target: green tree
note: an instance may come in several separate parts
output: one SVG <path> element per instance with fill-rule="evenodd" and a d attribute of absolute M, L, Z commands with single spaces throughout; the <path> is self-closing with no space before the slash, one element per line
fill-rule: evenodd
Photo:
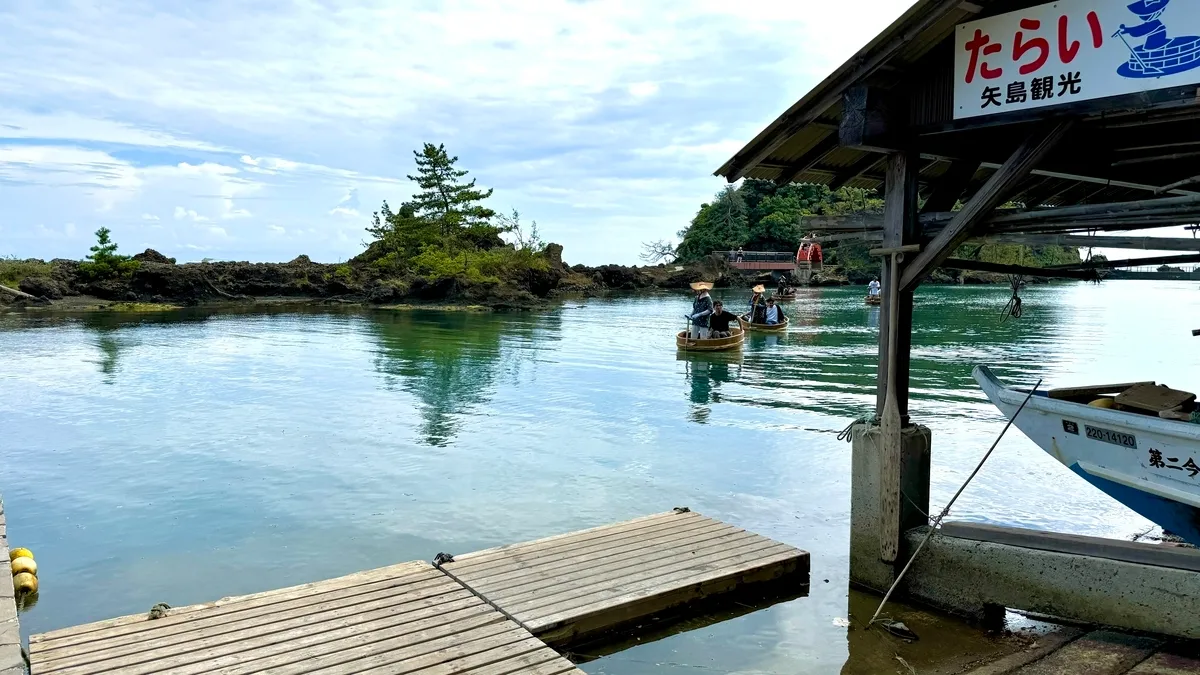
<path fill-rule="evenodd" d="M 462 239 L 478 248 L 492 248 L 503 244 L 499 237 L 501 230 L 490 223 L 496 212 L 481 203 L 493 194 L 492 189 L 482 190 L 477 188 L 475 179 L 463 183 L 469 171 L 454 167 L 459 158 L 449 156 L 442 145 L 425 143 L 421 152 L 414 151 L 418 174 L 407 177 L 418 184 L 420 191 L 412 200 L 414 215 L 436 225 L 444 246 L 448 248 L 457 240 Z"/>
<path fill-rule="evenodd" d="M 714 251 L 735 249 L 748 241 L 749 237 L 747 207 L 739 190 L 731 186 L 726 186 L 715 198 L 711 204 L 703 204 L 688 228 L 680 233 L 681 241 L 677 250 L 680 261 L 695 261 L 705 258 Z"/>
<path fill-rule="evenodd" d="M 91 252 L 87 257 L 85 261 L 81 262 L 79 268 L 83 275 L 91 279 L 103 279 L 130 275 L 138 266 L 138 262 L 131 260 L 129 256 L 117 254 L 118 245 L 111 240 L 111 231 L 104 226 L 96 231 L 97 244 L 89 248 Z"/>

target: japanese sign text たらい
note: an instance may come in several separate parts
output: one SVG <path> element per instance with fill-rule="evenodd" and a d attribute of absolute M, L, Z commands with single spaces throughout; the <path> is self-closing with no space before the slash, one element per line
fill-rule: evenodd
<path fill-rule="evenodd" d="M 954 107 L 956 119 L 1028 109 L 1200 82 L 1200 4 L 1189 0 L 1079 0 L 1066 0 L 962 24 L 956 27 Z"/>

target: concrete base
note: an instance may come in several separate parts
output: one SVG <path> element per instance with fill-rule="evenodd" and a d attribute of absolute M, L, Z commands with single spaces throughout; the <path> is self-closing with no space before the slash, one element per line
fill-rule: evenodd
<path fill-rule="evenodd" d="M 1196 599 L 1200 597 L 1200 573 L 1194 571 L 940 535 L 932 537 L 908 572 L 899 590 L 903 595 L 944 610 L 982 620 L 996 606 L 1033 611 L 1079 621 L 1186 638 L 1200 638 L 1200 614 L 1196 610 Z M 905 556 L 922 541 L 928 528 L 919 528 L 905 533 Z"/>
<path fill-rule="evenodd" d="M 881 437 L 879 426 L 860 424 L 852 428 L 852 474 L 850 552 L 850 579 L 853 584 L 883 593 L 894 583 L 898 565 L 881 561 L 880 523 L 881 517 L 881 468 L 879 442 Z M 929 488 L 931 433 L 927 427 L 913 425 L 902 430 L 901 457 L 899 532 L 927 525 L 926 514 L 929 508 Z"/>

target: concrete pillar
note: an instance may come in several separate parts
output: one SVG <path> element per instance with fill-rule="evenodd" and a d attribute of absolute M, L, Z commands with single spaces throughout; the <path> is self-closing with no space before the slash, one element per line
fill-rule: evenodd
<path fill-rule="evenodd" d="M 926 426 L 911 425 L 903 429 L 901 437 L 901 457 L 899 482 L 885 481 L 881 475 L 880 429 L 877 425 L 859 424 L 852 429 L 852 473 L 850 551 L 850 583 L 884 593 L 895 580 L 895 576 L 906 560 L 900 558 L 894 565 L 881 560 L 881 521 L 885 518 L 898 518 L 900 533 L 928 524 L 931 444 L 931 432 Z M 900 485 L 899 513 L 883 514 L 881 492 L 887 484 Z"/>

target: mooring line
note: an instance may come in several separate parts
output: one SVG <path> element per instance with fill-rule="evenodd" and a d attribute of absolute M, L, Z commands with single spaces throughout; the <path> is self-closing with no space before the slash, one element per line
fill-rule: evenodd
<path fill-rule="evenodd" d="M 454 574 L 442 566 L 446 562 L 454 562 L 454 558 L 451 554 L 443 553 L 438 553 L 432 562 L 433 567 L 444 574 L 456 583 L 515 623 L 532 636 L 536 637 L 533 631 L 523 622 L 517 618 L 459 578 Z"/>

